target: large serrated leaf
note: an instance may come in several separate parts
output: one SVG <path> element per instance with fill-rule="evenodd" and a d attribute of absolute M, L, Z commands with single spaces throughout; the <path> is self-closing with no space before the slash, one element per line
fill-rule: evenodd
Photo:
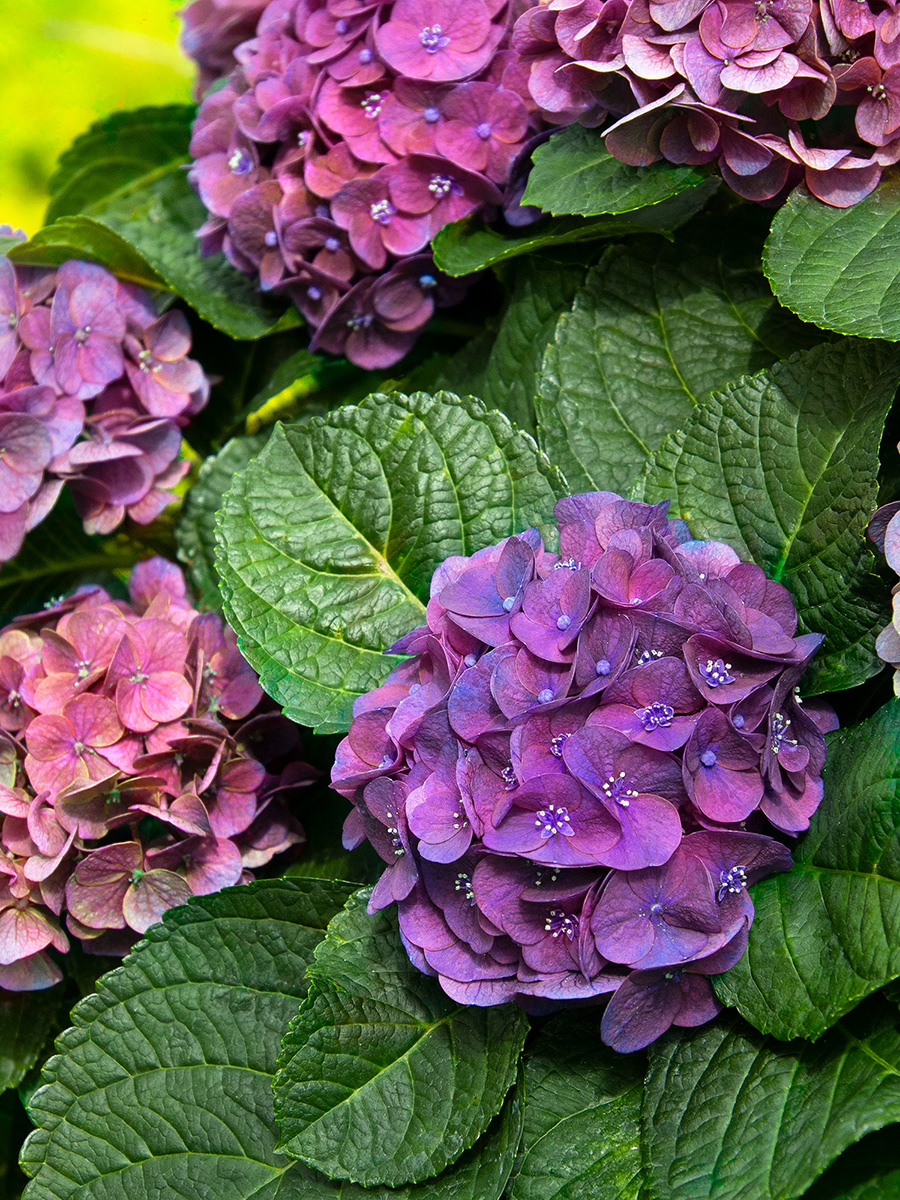
<path fill-rule="evenodd" d="M 524 1070 L 525 1115 L 522 1156 L 509 1192 L 512 1200 L 632 1200 L 639 1192 L 642 1168 L 639 1143 L 640 1105 L 645 1061 L 643 1055 L 620 1056 L 601 1043 L 598 1014 L 564 1014 L 553 1018 L 530 1047 Z"/>
<path fill-rule="evenodd" d="M 618 160 L 607 150 L 604 136 L 600 130 L 573 124 L 555 133 L 533 153 L 533 165 L 523 198 L 523 204 L 536 206 L 554 215 L 577 214 L 585 216 L 626 213 L 657 204 L 684 191 L 707 183 L 709 172 L 701 168 L 676 165 L 661 161 L 642 167 L 633 167 Z"/>
<path fill-rule="evenodd" d="M 780 1038 L 817 1037 L 868 994 L 900 974 L 900 701 L 892 701 L 866 722 L 830 738 L 824 776 L 825 798 L 795 850 L 793 870 L 761 881 L 752 891 L 756 913 L 745 955 L 731 971 L 714 981 L 720 999 L 735 1006 L 755 1026 Z"/>
<path fill-rule="evenodd" d="M 220 451 L 203 462 L 195 482 L 189 491 L 175 532 L 179 557 L 188 567 L 200 604 L 209 610 L 219 610 L 221 606 L 215 562 L 215 534 L 216 514 L 235 474 L 245 468 L 266 443 L 268 433 L 231 439 Z"/>
<path fill-rule="evenodd" d="M 162 923 L 151 928 L 122 966 L 98 981 L 98 993 L 82 1001 L 73 1011 L 74 1026 L 57 1040 L 58 1054 L 45 1066 L 45 1084 L 31 1098 L 30 1113 L 38 1127 L 25 1144 L 21 1163 L 33 1179 L 26 1192 L 34 1200 L 154 1200 L 161 1195 L 190 1196 L 192 1200 L 256 1200 L 273 1195 L 289 1164 L 276 1155 L 270 1090 L 279 1039 L 307 988 L 304 971 L 329 920 L 345 901 L 351 886 L 328 882 L 274 880 L 228 889 L 167 913 Z"/>
<path fill-rule="evenodd" d="M 649 206 L 626 212 L 588 219 L 577 217 L 544 218 L 520 232 L 510 228 L 500 230 L 485 226 L 481 217 L 468 217 L 447 226 L 436 235 L 433 244 L 435 260 L 440 269 L 453 276 L 463 276 L 518 257 L 554 247 L 652 232 L 667 234 L 678 228 L 701 210 L 718 186 L 718 180 L 706 179 L 701 185 Z"/>
<path fill-rule="evenodd" d="M 532 439 L 476 400 L 422 394 L 377 396 L 296 427 L 277 426 L 263 452 L 236 478 L 220 513 L 217 559 L 225 610 L 265 688 L 293 719 L 327 733 L 348 728 L 354 698 L 381 683 L 395 661 L 382 652 L 422 620 L 432 571 L 450 554 L 467 554 L 550 518 L 555 497 L 565 491 L 565 482 L 538 451 Z"/>
<path fill-rule="evenodd" d="M 534 403 L 539 369 L 545 348 L 561 313 L 567 311 L 584 276 L 584 268 L 543 261 L 537 257 L 518 263 L 512 273 L 510 298 L 482 375 L 472 391 L 490 407 L 499 409 L 521 428 L 534 435 L 536 427 Z"/>
<path fill-rule="evenodd" d="M 367 888 L 356 894 L 334 920 L 309 969 L 312 988 L 283 1041 L 274 1090 L 275 1110 L 281 1133 L 279 1149 L 332 1176 L 366 1185 L 416 1182 L 436 1175 L 472 1146 L 499 1109 L 516 1076 L 517 1064 L 528 1027 L 524 1014 L 513 1006 L 482 1008 L 460 1005 L 446 997 L 436 981 L 418 971 L 407 959 L 393 913 L 366 914 Z"/>
<path fill-rule="evenodd" d="M 848 341 L 814 348 L 712 394 L 679 434 L 668 438 L 648 465 L 636 493 L 649 500 L 672 499 L 674 515 L 685 517 L 695 537 L 722 539 L 788 587 L 797 605 L 802 631 L 824 632 L 827 639 L 803 685 L 808 691 L 818 692 L 855 686 L 883 668 L 874 648 L 876 634 L 888 621 L 886 590 L 871 572 L 874 559 L 864 543 L 864 531 L 877 502 L 878 456 L 884 421 L 900 377 L 900 352 L 891 346 Z"/>
<path fill-rule="evenodd" d="M 775 216 L 765 250 L 764 267 L 778 300 L 805 320 L 843 334 L 900 341 L 900 272 L 897 265 L 900 252 L 900 179 L 884 180 L 874 192 L 849 208 L 837 208 L 823 203 L 801 186 L 794 191 Z"/>
<path fill-rule="evenodd" d="M 117 112 L 94 124 L 61 155 L 48 187 L 51 198 L 46 217 L 47 224 L 62 216 L 77 214 L 114 191 L 153 170 L 186 161 L 196 107 L 192 105 L 168 105 Z"/>
<path fill-rule="evenodd" d="M 652 1047 L 643 1110 L 643 1149 L 650 1200 L 796 1200 L 840 1153 L 870 1130 L 878 1129 L 900 1118 L 900 1032 L 896 1007 L 878 999 L 852 1014 L 816 1043 L 781 1043 L 763 1036 L 736 1018 L 720 1018 L 698 1030 L 668 1034 Z"/>
<path fill-rule="evenodd" d="M 173 107 L 168 107 L 116 115 L 92 126 L 63 158 L 55 183 L 58 193 L 50 208 L 56 218 L 29 241 L 11 248 L 9 258 L 19 263 L 57 265 L 69 258 L 88 258 L 101 263 L 121 277 L 149 287 L 164 287 L 181 297 L 207 321 L 233 338 L 253 339 L 300 322 L 296 312 L 264 296 L 220 254 L 202 258 L 196 233 L 208 215 L 188 181 L 185 168 L 189 161 L 183 132 L 172 136 Z M 169 156 L 165 152 L 165 139 L 172 141 Z M 122 158 L 127 146 L 131 156 L 126 163 Z M 158 119 L 158 131 L 151 136 L 151 128 Z"/>
<path fill-rule="evenodd" d="M 665 435 L 677 431 L 712 389 L 768 365 L 817 339 L 775 302 L 757 264 L 709 253 L 689 243 L 670 248 L 648 243 L 610 248 L 589 275 L 570 312 L 562 315 L 544 356 L 536 401 L 541 447 L 565 473 L 572 490 L 628 490 Z"/>

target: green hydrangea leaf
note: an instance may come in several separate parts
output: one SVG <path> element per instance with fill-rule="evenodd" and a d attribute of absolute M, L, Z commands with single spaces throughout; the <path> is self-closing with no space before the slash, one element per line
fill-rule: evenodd
<path fill-rule="evenodd" d="M 510 273 L 510 297 L 481 376 L 473 384 L 472 391 L 490 408 L 498 408 L 522 429 L 534 436 L 536 429 L 534 402 L 542 355 L 560 314 L 568 310 L 585 275 L 584 268 L 547 261 L 535 256 L 516 264 Z"/>
<path fill-rule="evenodd" d="M 764 879 L 751 890 L 756 913 L 746 954 L 730 972 L 716 980 L 716 992 L 724 1002 L 735 1006 L 756 1027 L 780 1038 L 817 1037 L 866 996 L 900 974 L 900 700 L 885 705 L 868 721 L 830 737 L 824 774 L 825 798 L 794 852 L 795 865 L 789 872 Z"/>
<path fill-rule="evenodd" d="M 900 246 L 900 179 L 883 180 L 874 192 L 849 208 L 838 208 L 822 203 L 802 186 L 797 188 L 775 215 L 764 253 L 764 269 L 780 302 L 814 325 L 844 334 L 900 341 L 900 276 L 896 267 Z"/>
<path fill-rule="evenodd" d="M 76 215 L 121 187 L 145 176 L 155 168 L 164 168 L 187 160 L 192 124 L 196 115 L 196 106 L 186 104 L 148 107 L 115 113 L 95 123 L 61 155 L 48 185 L 51 200 L 45 217 L 48 224 L 62 216 Z"/>
<path fill-rule="evenodd" d="M 155 1200 L 161 1195 L 189 1196 L 194 1200 L 265 1200 L 274 1195 L 291 1163 L 275 1153 L 276 1130 L 270 1101 L 279 1040 L 307 987 L 305 968 L 332 915 L 341 908 L 352 886 L 333 882 L 273 880 L 242 886 L 197 899 L 166 914 L 162 923 L 152 927 L 120 968 L 99 979 L 97 993 L 80 1002 L 72 1012 L 73 1026 L 57 1040 L 57 1054 L 45 1066 L 44 1085 L 31 1097 L 30 1114 L 38 1127 L 23 1147 L 22 1166 L 33 1179 L 26 1191 L 29 1200 Z"/>
<path fill-rule="evenodd" d="M 599 1033 L 599 1016 L 595 1013 L 564 1013 L 550 1020 L 527 1052 L 524 1074 L 525 1111 L 522 1153 L 510 1191 L 510 1200 L 631 1200 L 639 1193 L 642 1169 L 639 1143 L 641 1095 L 645 1065 L 644 1055 L 618 1055 L 602 1044 Z"/>
<path fill-rule="evenodd" d="M 18 1086 L 37 1061 L 53 1034 L 62 999 L 62 985 L 57 985 L 50 989 L 38 992 L 0 992 L 0 1092 Z"/>
<path fill-rule="evenodd" d="M 696 538 L 720 538 L 790 589 L 797 605 L 802 631 L 822 632 L 827 638 L 803 684 L 806 691 L 817 692 L 857 686 L 883 667 L 874 650 L 876 633 L 888 622 L 886 589 L 871 572 L 874 560 L 864 541 L 864 532 L 877 502 L 878 456 L 884 421 L 900 376 L 900 352 L 891 346 L 848 341 L 813 348 L 715 393 L 693 414 L 681 433 L 669 437 L 649 463 L 635 493 L 649 500 L 671 499 L 673 515 L 684 517 Z"/>
<path fill-rule="evenodd" d="M 546 217 L 516 233 L 509 228 L 500 230 L 485 226 L 480 217 L 468 217 L 447 226 L 437 234 L 433 242 L 435 261 L 440 269 L 453 276 L 463 276 L 520 256 L 551 248 L 648 232 L 669 234 L 701 211 L 718 186 L 718 180 L 708 178 L 699 186 L 646 207 L 587 220 L 580 217 Z"/>
<path fill-rule="evenodd" d="M 279 1149 L 334 1177 L 362 1184 L 396 1186 L 430 1178 L 446 1168 L 475 1143 L 499 1110 L 514 1080 L 528 1024 L 522 1011 L 511 1005 L 483 1008 L 458 1004 L 447 997 L 435 980 L 419 972 L 410 962 L 401 942 L 395 914 L 383 911 L 370 917 L 366 911 L 369 888 L 351 897 L 344 911 L 333 920 L 309 970 L 312 987 L 284 1039 L 274 1089 L 275 1111 L 281 1133 Z"/>
<path fill-rule="evenodd" d="M 543 358 L 536 399 L 540 446 L 563 471 L 574 491 L 597 489 L 626 492 L 666 435 L 679 429 L 713 388 L 766 366 L 811 341 L 800 322 L 776 304 L 756 263 L 710 253 L 685 242 L 671 248 L 648 242 L 610 248 L 590 272 L 570 311 L 561 315 Z"/>
<path fill-rule="evenodd" d="M 607 150 L 605 138 L 600 130 L 573 124 L 555 133 L 533 153 L 533 164 L 522 203 L 534 205 L 554 215 L 577 214 L 585 216 L 626 213 L 657 204 L 681 192 L 708 183 L 709 173 L 702 168 L 675 165 L 662 161 L 643 167 L 634 167 L 621 162 Z"/>
<path fill-rule="evenodd" d="M 189 490 L 175 531 L 179 558 L 188 568 L 199 603 L 204 608 L 215 611 L 222 609 L 215 563 L 215 537 L 216 515 L 235 474 L 246 467 L 267 442 L 267 434 L 258 434 L 251 437 L 233 438 L 216 454 L 206 459 L 201 466 L 195 483 Z"/>
<path fill-rule="evenodd" d="M 62 158 L 54 182 L 49 225 L 8 252 L 11 260 L 25 264 L 58 265 L 69 258 L 85 258 L 102 263 L 120 277 L 147 287 L 163 287 L 184 299 L 202 318 L 234 339 L 254 339 L 301 322 L 295 310 L 260 294 L 252 280 L 242 275 L 220 254 L 202 258 L 196 234 L 208 214 L 187 179 L 187 106 L 164 107 L 117 114 L 92 126 Z"/>
<path fill-rule="evenodd" d="M 721 1017 L 696 1031 L 671 1032 L 652 1046 L 643 1107 L 643 1151 L 649 1200 L 796 1200 L 840 1153 L 866 1133 L 900 1119 L 900 1030 L 897 1009 L 878 997 L 849 1016 L 815 1043 L 784 1043 L 763 1036 L 736 1018 Z"/>
<path fill-rule="evenodd" d="M 550 518 L 555 497 L 566 491 L 563 479 L 539 452 L 532 439 L 476 400 L 420 393 L 412 395 L 378 395 L 297 426 L 276 426 L 264 451 L 236 476 L 219 516 L 217 560 L 226 616 L 239 635 L 243 651 L 260 676 L 262 685 L 294 720 L 325 733 L 348 728 L 354 698 L 380 684 L 396 660 L 382 652 L 422 621 L 432 572 L 450 554 L 467 554 Z"/>

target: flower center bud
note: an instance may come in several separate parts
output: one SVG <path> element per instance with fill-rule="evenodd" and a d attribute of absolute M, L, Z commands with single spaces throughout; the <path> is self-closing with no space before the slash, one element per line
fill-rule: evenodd
<path fill-rule="evenodd" d="M 311 285 L 307 290 L 307 296 L 314 302 L 318 302 L 322 297 L 321 289 L 314 285 Z"/>
<path fill-rule="evenodd" d="M 579 922 L 577 915 L 573 914 L 567 914 L 561 909 L 555 908 L 550 911 L 545 923 L 545 930 L 556 939 L 562 934 L 571 942 L 578 932 Z"/>
<path fill-rule="evenodd" d="M 640 667 L 646 665 L 654 659 L 663 657 L 662 652 L 658 650 L 653 649 L 643 651 L 638 657 L 635 664 Z"/>
<path fill-rule="evenodd" d="M 701 675 L 708 686 L 714 688 L 735 682 L 735 677 L 729 674 L 732 666 L 720 659 L 708 659 L 705 664 L 701 663 L 699 669 Z"/>
<path fill-rule="evenodd" d="M 458 872 L 454 884 L 455 891 L 463 893 L 465 899 L 469 905 L 475 905 L 475 894 L 473 889 L 471 876 L 467 873 L 463 872 Z"/>
<path fill-rule="evenodd" d="M 645 730 L 649 732 L 657 729 L 671 726 L 675 713 L 672 707 L 662 702 L 653 702 L 650 706 L 635 711 L 635 715 L 639 718 Z"/>
<path fill-rule="evenodd" d="M 333 253 L 337 252 L 340 247 L 340 243 L 338 239 L 332 236 L 325 239 L 324 247 L 328 252 Z"/>
<path fill-rule="evenodd" d="M 346 326 L 353 331 L 356 331 L 370 327 L 373 320 L 372 314 L 357 314 L 347 319 Z"/>
<path fill-rule="evenodd" d="M 562 758 L 562 747 L 564 742 L 572 735 L 565 733 L 552 738 L 550 745 L 550 751 L 553 756 L 558 758 Z"/>
<path fill-rule="evenodd" d="M 373 54 L 371 50 L 367 48 L 363 48 L 359 53 L 359 59 L 360 65 L 367 65 L 372 62 Z"/>
<path fill-rule="evenodd" d="M 420 42 L 427 52 L 432 54 L 445 47 L 449 44 L 450 40 L 448 36 L 443 35 L 442 27 L 437 23 L 431 27 L 424 27 L 421 31 L 419 37 Z"/>
<path fill-rule="evenodd" d="M 515 603 L 515 598 L 511 596 L 505 598 L 502 603 L 503 610 L 507 613 L 511 611 Z"/>
<path fill-rule="evenodd" d="M 389 200 L 383 199 L 370 206 L 370 216 L 373 221 L 382 225 L 388 225 L 392 216 L 395 214 L 396 210 Z"/>
<path fill-rule="evenodd" d="M 511 763 L 501 770 L 501 776 L 505 782 L 506 786 L 506 790 L 512 790 L 518 786 L 518 781 L 515 775 L 514 769 Z"/>
<path fill-rule="evenodd" d="M 86 325 L 75 330 L 74 339 L 79 345 L 85 343 L 88 339 L 91 333 L 91 329 L 90 325 Z"/>
<path fill-rule="evenodd" d="M 571 617 L 563 613 L 556 621 L 557 628 L 561 631 L 565 631 L 571 626 Z"/>
<path fill-rule="evenodd" d="M 346 34 L 348 27 L 348 22 L 342 18 L 336 22 L 335 29 L 340 36 Z"/>
<path fill-rule="evenodd" d="M 628 787 L 628 783 L 624 770 L 617 776 L 611 774 L 602 786 L 603 793 L 622 807 L 629 807 L 629 798 L 638 795 L 636 790 Z"/>
<path fill-rule="evenodd" d="M 440 113 L 436 107 L 430 106 L 424 110 L 423 117 L 426 122 L 432 124 L 436 123 L 440 118 Z"/>
<path fill-rule="evenodd" d="M 545 704 L 550 703 L 554 698 L 554 692 L 549 688 L 543 688 L 538 694 L 537 698 L 540 704 Z"/>
<path fill-rule="evenodd" d="M 278 243 L 278 238 L 277 234 L 274 230 L 266 231 L 264 238 L 265 245 L 270 248 L 274 248 Z"/>
<path fill-rule="evenodd" d="M 535 825 L 540 831 L 542 840 L 560 834 L 569 838 L 575 834 L 570 821 L 570 817 L 566 806 L 557 807 L 551 804 L 548 808 L 537 811 L 535 818 Z"/>
<path fill-rule="evenodd" d="M 737 865 L 729 869 L 722 869 L 719 876 L 720 886 L 718 893 L 718 900 L 721 901 L 727 893 L 739 893 L 748 886 L 745 866 Z"/>
<path fill-rule="evenodd" d="M 708 749 L 700 756 L 700 761 L 704 767 L 710 768 L 716 765 L 717 759 L 716 753 L 712 749 Z"/>
<path fill-rule="evenodd" d="M 470 668 L 475 666 L 478 662 L 478 658 L 475 654 L 471 653 L 465 656 L 464 661 L 465 665 Z"/>
<path fill-rule="evenodd" d="M 437 286 L 437 280 L 433 275 L 427 274 L 423 274 L 418 281 L 420 288 L 424 291 L 431 290 Z"/>
<path fill-rule="evenodd" d="M 244 175 L 248 173 L 252 170 L 253 165 L 252 158 L 241 149 L 237 148 L 232 154 L 228 161 L 228 166 L 232 173 L 238 175 Z"/>
<path fill-rule="evenodd" d="M 438 199 L 442 199 L 454 189 L 455 180 L 448 176 L 436 174 L 431 179 L 428 186 L 428 190 Z"/>
<path fill-rule="evenodd" d="M 606 658 L 598 660 L 595 664 L 595 672 L 597 676 L 609 676 L 611 669 L 611 664 Z"/>
<path fill-rule="evenodd" d="M 772 737 L 771 746 L 773 753 L 777 754 L 784 745 L 795 747 L 799 744 L 796 739 L 789 738 L 787 734 L 792 722 L 781 713 L 777 712 L 772 719 Z"/>
<path fill-rule="evenodd" d="M 369 92 L 361 102 L 362 107 L 369 118 L 374 119 L 380 114 L 382 97 L 380 93 L 373 93 Z"/>
<path fill-rule="evenodd" d="M 486 122 L 481 122 L 476 128 L 475 132 L 480 139 L 484 141 L 488 140 L 491 136 L 492 131 L 490 125 Z"/>

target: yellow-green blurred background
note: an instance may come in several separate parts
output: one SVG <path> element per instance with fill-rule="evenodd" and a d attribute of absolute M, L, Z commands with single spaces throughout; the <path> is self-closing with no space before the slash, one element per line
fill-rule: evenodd
<path fill-rule="evenodd" d="M 189 100 L 194 69 L 177 48 L 179 0 L 0 0 L 0 223 L 10 223 L 32 234 L 41 224 L 47 200 L 46 185 L 60 152 L 94 120 L 118 109 Z"/>

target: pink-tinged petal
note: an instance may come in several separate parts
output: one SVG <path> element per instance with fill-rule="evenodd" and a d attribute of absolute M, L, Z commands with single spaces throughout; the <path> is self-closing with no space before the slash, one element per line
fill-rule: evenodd
<path fill-rule="evenodd" d="M 50 988 L 63 979 L 63 973 L 50 957 L 43 951 L 0 968 L 0 989 L 13 992 L 44 990 Z"/>
<path fill-rule="evenodd" d="M 142 704 L 144 712 L 157 724 L 177 720 L 187 712 L 193 700 L 193 691 L 190 685 L 182 675 L 172 671 L 161 671 L 153 674 L 142 686 Z"/>
<path fill-rule="evenodd" d="M 122 842 L 90 852 L 75 869 L 66 887 L 66 902 L 70 913 L 80 924 L 97 929 L 122 928 L 126 925 L 122 906 L 132 875 L 140 869 L 143 857 L 140 845 L 135 842 Z"/>
<path fill-rule="evenodd" d="M 153 925 L 159 922 L 166 911 L 185 903 L 191 898 L 192 892 L 185 880 L 173 872 L 161 869 L 154 869 L 143 873 L 135 872 L 136 877 L 125 894 L 123 905 L 123 914 L 129 926 L 140 933 L 144 933 Z"/>
<path fill-rule="evenodd" d="M 34 907 L 21 908 L 13 907 L 5 910 L 0 916 L 0 965 L 7 965 L 35 954 L 47 947 L 54 939 L 54 932 L 47 917 Z"/>
<path fill-rule="evenodd" d="M 51 762 L 55 760 L 67 758 L 71 752 L 74 736 L 71 724 L 61 715 L 38 716 L 26 730 L 25 737 L 30 756 L 41 762 Z"/>
<path fill-rule="evenodd" d="M 92 695 L 83 695 L 75 698 L 66 706 L 63 715 L 71 724 L 76 742 L 95 748 L 103 748 L 111 746 L 122 736 L 123 730 L 117 715 L 115 705 L 104 696 Z"/>

